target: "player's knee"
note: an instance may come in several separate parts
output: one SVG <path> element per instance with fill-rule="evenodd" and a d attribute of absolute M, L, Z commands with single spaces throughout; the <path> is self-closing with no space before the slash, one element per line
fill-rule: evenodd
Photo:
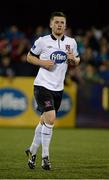
<path fill-rule="evenodd" d="M 49 124 L 52 125 L 54 124 L 55 120 L 56 119 L 52 118 L 49 120 Z"/>
<path fill-rule="evenodd" d="M 56 118 L 54 114 L 51 114 L 53 115 L 49 116 L 48 120 L 48 124 L 53 125 L 55 121 Z"/>
<path fill-rule="evenodd" d="M 55 111 L 50 111 L 45 113 L 45 118 L 44 122 L 49 123 L 47 124 L 53 125 L 55 121 L 56 117 Z"/>

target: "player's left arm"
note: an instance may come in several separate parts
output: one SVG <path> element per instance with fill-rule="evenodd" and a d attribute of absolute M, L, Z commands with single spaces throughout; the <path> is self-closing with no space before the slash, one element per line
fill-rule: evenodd
<path fill-rule="evenodd" d="M 74 55 L 74 54 L 70 49 L 67 54 L 67 56 L 68 62 L 74 65 L 79 65 L 80 61 L 80 57 L 77 55 L 78 56 Z"/>
<path fill-rule="evenodd" d="M 68 62 L 74 65 L 78 65 L 80 63 L 80 59 L 79 54 L 77 48 L 77 43 L 75 39 L 74 38 L 72 44 L 73 44 L 71 48 L 69 50 L 68 48 L 67 56 Z"/>

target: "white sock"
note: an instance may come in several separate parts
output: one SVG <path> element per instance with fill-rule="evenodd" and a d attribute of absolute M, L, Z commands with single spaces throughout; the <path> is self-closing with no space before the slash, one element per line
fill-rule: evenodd
<path fill-rule="evenodd" d="M 43 127 L 42 128 L 41 134 L 42 138 L 41 141 L 42 139 L 42 158 L 48 156 L 49 156 L 49 147 L 52 136 L 53 125 L 51 125 L 44 123 Z"/>
<path fill-rule="evenodd" d="M 33 141 L 30 147 L 30 152 L 33 154 L 31 155 L 35 155 L 37 152 L 38 148 L 41 143 L 41 134 L 42 126 L 43 126 L 39 121 L 39 123 L 36 127 L 34 136 Z"/>

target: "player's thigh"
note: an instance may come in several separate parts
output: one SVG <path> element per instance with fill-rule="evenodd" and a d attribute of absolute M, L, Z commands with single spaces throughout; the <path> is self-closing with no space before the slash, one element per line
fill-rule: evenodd
<path fill-rule="evenodd" d="M 54 104 L 56 112 L 58 111 L 61 104 L 62 99 L 63 91 L 58 91 L 60 92 L 55 92 L 54 100 Z"/>
<path fill-rule="evenodd" d="M 34 86 L 34 95 L 38 106 L 38 110 L 41 111 L 41 114 L 45 113 L 43 112 L 51 111 L 55 109 L 54 106 L 54 101 L 52 93 L 47 89 L 41 86 Z"/>

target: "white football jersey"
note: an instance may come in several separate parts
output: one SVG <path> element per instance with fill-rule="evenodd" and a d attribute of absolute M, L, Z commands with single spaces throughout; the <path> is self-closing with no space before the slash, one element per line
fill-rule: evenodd
<path fill-rule="evenodd" d="M 63 36 L 61 39 L 61 40 L 56 39 L 53 35 L 47 35 L 43 37 L 41 37 L 35 41 L 33 46 L 30 51 L 31 54 L 35 56 L 40 56 L 38 57 L 42 60 L 51 60 L 55 62 L 54 68 L 52 70 L 48 70 L 42 67 L 41 66 L 36 77 L 34 81 L 34 85 L 42 86 L 50 90 L 56 91 L 60 91 L 64 89 L 64 82 L 65 76 L 67 69 L 68 66 L 67 61 L 67 55 L 68 49 L 72 50 L 75 56 L 78 56 L 77 48 L 77 44 L 75 40 L 76 39 L 71 38 L 67 36 Z"/>

